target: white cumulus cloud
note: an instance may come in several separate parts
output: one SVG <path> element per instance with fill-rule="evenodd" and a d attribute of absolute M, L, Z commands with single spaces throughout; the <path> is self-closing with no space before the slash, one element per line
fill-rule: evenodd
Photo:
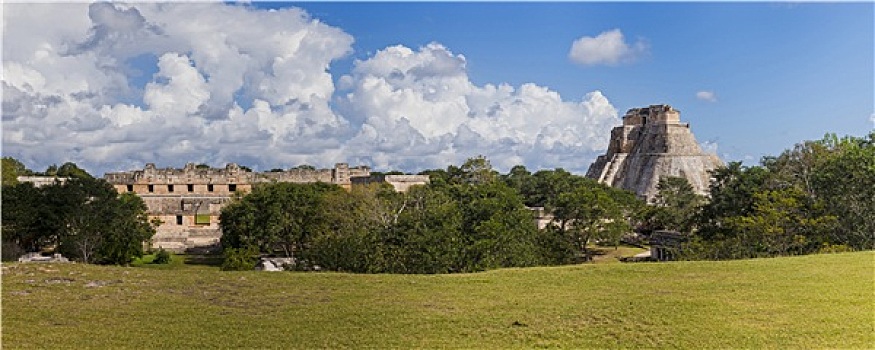
<path fill-rule="evenodd" d="M 190 161 L 219 165 L 232 161 L 255 166 L 292 165 L 323 159 L 323 150 L 339 148 L 343 136 L 349 134 L 348 121 L 333 112 L 328 104 L 335 90 L 328 68 L 331 62 L 350 53 L 353 38 L 339 29 L 322 23 L 298 9 L 267 11 L 215 3 L 122 4 L 105 2 L 88 4 L 9 4 L 4 6 L 3 87 L 3 155 L 11 155 L 37 167 L 72 160 L 99 174 L 107 170 L 126 170 L 150 162 L 176 167 Z"/>
<path fill-rule="evenodd" d="M 487 156 L 499 169 L 507 169 L 516 164 L 525 164 L 533 168 L 558 167 L 585 172 L 591 159 L 606 146 L 611 126 L 618 124 L 617 111 L 599 91 L 591 92 L 578 101 L 564 101 L 556 91 L 530 83 L 516 87 L 505 84 L 478 86 L 472 83 L 467 74 L 465 57 L 454 53 L 437 42 L 415 50 L 402 46 L 387 47 L 366 60 L 357 62 L 351 76 L 341 78 L 350 86 L 339 97 L 340 111 L 351 120 L 362 124 L 360 131 L 349 143 L 345 153 L 371 162 L 378 166 L 427 167 L 461 163 L 464 159 L 481 154 Z"/>
<path fill-rule="evenodd" d="M 715 102 L 717 101 L 717 97 L 715 92 L 711 91 L 698 91 L 696 94 L 696 98 L 700 100 L 711 102 Z"/>
<path fill-rule="evenodd" d="M 640 39 L 633 44 L 627 43 L 620 29 L 612 29 L 614 30 L 605 31 L 594 37 L 584 36 L 578 39 L 573 42 L 568 56 L 574 62 L 583 65 L 614 65 L 631 62 L 646 54 L 649 50 L 649 46 L 645 41 Z"/>
<path fill-rule="evenodd" d="M 339 87 L 335 87 L 329 66 L 352 52 L 353 37 L 341 29 L 324 24 L 299 9 L 263 10 L 223 3 L 161 3 L 130 4 L 102 3 L 6 4 L 3 13 L 3 153 L 40 170 L 53 163 L 73 161 L 95 174 L 141 167 L 147 162 L 178 167 L 188 162 L 204 162 L 218 167 L 229 161 L 262 169 L 308 164 L 330 168 L 336 161 L 412 171 L 461 163 L 467 157 L 484 154 L 501 170 L 521 163 L 533 168 L 561 167 L 582 172 L 607 145 L 610 128 L 620 122 L 615 108 L 598 90 L 574 100 L 563 99 L 557 92 L 533 83 L 516 86 L 505 84 L 474 85 L 468 76 L 465 57 L 437 43 L 414 49 L 402 46 L 387 47 L 356 63 L 350 74 L 339 78 Z"/>

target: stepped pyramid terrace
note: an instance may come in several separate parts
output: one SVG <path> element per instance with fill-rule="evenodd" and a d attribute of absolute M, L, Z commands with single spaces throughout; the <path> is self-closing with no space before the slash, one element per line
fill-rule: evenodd
<path fill-rule="evenodd" d="M 709 171 L 724 165 L 717 155 L 703 152 L 690 129 L 689 124 L 680 122 L 680 112 L 667 105 L 652 105 L 648 107 L 630 109 L 623 118 L 623 125 L 612 129 L 610 142 L 606 154 L 599 156 L 587 171 L 587 176 L 611 186 L 628 190 L 649 201 L 656 197 L 658 180 L 664 176 L 685 177 L 699 194 L 707 194 L 710 180 Z"/>

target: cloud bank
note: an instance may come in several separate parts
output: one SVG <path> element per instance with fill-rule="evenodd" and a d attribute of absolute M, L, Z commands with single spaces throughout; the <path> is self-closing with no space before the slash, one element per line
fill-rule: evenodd
<path fill-rule="evenodd" d="M 150 161 L 162 166 L 181 166 L 187 162 L 202 162 L 218 166 L 234 162 L 262 170 L 306 164 L 330 168 L 336 161 L 370 165 L 380 169 L 418 170 L 462 163 L 466 157 L 483 154 L 502 170 L 519 163 L 534 168 L 560 167 L 584 172 L 591 160 L 606 147 L 610 128 L 619 122 L 616 110 L 598 90 L 575 101 L 563 100 L 557 92 L 536 84 L 475 86 L 467 75 L 466 58 L 435 42 L 416 49 L 402 46 L 387 47 L 354 64 L 352 72 L 340 78 L 336 88 L 329 66 L 352 53 L 353 38 L 341 29 L 324 24 L 299 9 L 265 10 L 215 3 L 172 3 L 128 5 L 107 3 L 65 4 L 7 4 L 3 16 L 3 155 L 16 157 L 38 170 L 52 163 L 74 161 L 95 174 L 137 168 Z"/>
<path fill-rule="evenodd" d="M 612 30 L 603 32 L 594 37 L 584 36 L 574 41 L 568 55 L 570 60 L 581 65 L 614 65 L 633 62 L 648 52 L 649 48 L 647 43 L 640 39 L 632 45 L 626 43 L 624 36 L 618 28 Z"/>

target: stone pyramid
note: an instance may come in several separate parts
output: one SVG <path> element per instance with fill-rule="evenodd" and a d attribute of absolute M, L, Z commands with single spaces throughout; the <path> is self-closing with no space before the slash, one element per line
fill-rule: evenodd
<path fill-rule="evenodd" d="M 708 171 L 724 165 L 717 155 L 704 153 L 689 128 L 689 123 L 680 123 L 680 112 L 667 105 L 652 105 L 648 107 L 630 109 L 623 118 L 623 125 L 613 128 L 607 153 L 598 157 L 588 170 L 587 176 L 614 187 L 630 190 L 649 202 L 656 196 L 659 179 L 664 176 L 685 177 L 699 194 L 707 194 L 710 178 Z"/>

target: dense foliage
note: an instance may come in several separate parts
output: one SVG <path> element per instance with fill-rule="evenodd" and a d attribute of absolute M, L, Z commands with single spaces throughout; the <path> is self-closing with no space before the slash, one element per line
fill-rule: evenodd
<path fill-rule="evenodd" d="M 684 255 L 694 259 L 725 259 L 804 254 L 823 251 L 875 249 L 875 131 L 864 138 L 827 136 L 821 140 L 801 143 L 777 156 L 764 158 L 759 166 L 746 167 L 736 162 L 715 171 L 710 189 L 711 199 L 698 208 L 693 225 L 678 225 L 677 228 L 691 232 L 696 225 L 692 241 L 684 248 Z M 683 207 L 674 205 L 673 210 Z"/>
<path fill-rule="evenodd" d="M 250 194 L 239 197 L 223 209 L 221 220 L 223 232 L 222 244 L 237 257 L 239 249 L 253 248 L 259 253 L 295 257 L 298 268 L 307 269 L 317 266 L 323 269 L 355 272 L 432 273 L 470 272 L 502 267 L 569 263 L 587 258 L 587 244 L 596 240 L 615 243 L 621 234 L 629 231 L 629 222 L 626 217 L 628 203 L 635 202 L 631 194 L 615 190 L 561 170 L 537 172 L 536 176 L 517 177 L 535 196 L 521 194 L 510 177 L 498 174 L 484 157 L 469 159 L 464 165 L 425 171 L 433 178 L 430 185 L 413 187 L 405 193 L 397 193 L 388 185 L 355 186 L 348 192 L 334 185 L 277 183 L 256 186 Z M 547 230 L 539 230 L 526 202 L 541 201 L 558 215 Z M 537 185 L 530 184 L 543 178 Z"/>
<path fill-rule="evenodd" d="M 143 242 L 151 238 L 155 231 L 146 214 L 146 206 L 138 196 L 131 194 L 118 194 L 112 186 L 102 179 L 95 179 L 71 163 L 66 163 L 59 168 L 52 165 L 47 172 L 69 178 L 65 183 L 57 183 L 37 188 L 31 183 L 4 182 L 2 189 L 2 222 L 4 259 L 13 259 L 24 252 L 42 251 L 47 248 L 79 261 L 90 263 L 127 264 L 143 254 Z M 33 173 L 21 167 L 17 173 Z"/>
<path fill-rule="evenodd" d="M 679 231 L 689 238 L 676 255 L 688 259 L 728 259 L 805 254 L 826 251 L 875 249 L 875 131 L 863 138 L 827 136 L 823 140 L 803 142 L 775 157 L 765 157 L 759 166 L 747 166 L 734 162 L 713 171 L 709 197 L 700 196 L 684 178 L 666 176 L 658 183 L 658 194 L 648 206 L 629 192 L 615 189 L 560 169 L 531 172 L 519 165 L 503 175 L 493 170 L 487 158 L 475 157 L 458 166 L 422 171 L 431 177 L 431 183 L 398 194 L 388 185 L 354 186 L 350 191 L 331 184 L 272 183 L 255 186 L 251 194 L 238 194 L 220 215 L 227 269 L 249 269 L 262 254 L 295 258 L 297 268 L 376 273 L 445 273 L 479 271 L 500 267 L 563 264 L 589 260 L 591 244 L 616 244 L 634 230 L 646 239 L 655 230 Z M 52 165 L 44 173 L 33 172 L 11 157 L 3 158 L 2 222 L 4 259 L 17 253 L 51 248 L 83 262 L 126 264 L 142 253 L 143 243 L 155 233 L 142 200 L 133 194 L 118 194 L 106 181 L 95 179 L 74 164 Z M 17 175 L 49 175 L 67 177 L 68 181 L 38 188 L 29 183 L 17 183 Z M 539 230 L 533 209 L 549 214 L 549 222 Z"/>
<path fill-rule="evenodd" d="M 11 157 L 2 157 L 2 164 L 0 164 L 0 169 L 2 169 L 2 185 L 15 185 L 19 183 L 17 179 L 18 176 L 27 176 L 33 173 L 27 169 L 25 165 L 16 159 Z"/>

